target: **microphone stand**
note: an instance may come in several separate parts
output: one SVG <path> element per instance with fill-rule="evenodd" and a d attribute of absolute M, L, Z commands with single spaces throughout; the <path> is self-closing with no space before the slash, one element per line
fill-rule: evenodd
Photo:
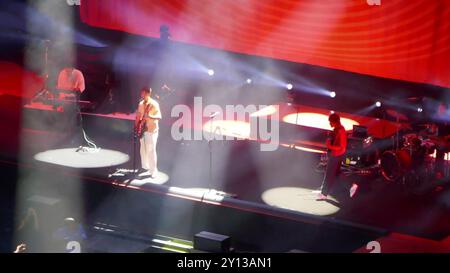
<path fill-rule="evenodd" d="M 213 156 L 212 149 L 213 133 L 213 129 L 212 131 L 213 125 L 212 119 L 219 113 L 217 111 L 209 116 L 210 126 L 210 131 L 211 137 L 208 141 L 209 159 L 209 181 L 208 186 L 212 186 L 212 158 Z M 202 196 L 201 201 L 203 201 L 205 196 L 206 192 L 211 192 L 212 190 L 212 188 L 208 188 L 204 193 Z"/>
<path fill-rule="evenodd" d="M 382 113 L 381 118 L 382 124 L 383 122 L 382 131 L 382 139 L 385 139 L 386 138 L 385 133 L 386 135 L 386 129 L 387 123 L 386 116 L 387 112 L 386 114 L 386 109 L 382 108 L 381 109 Z M 395 140 L 394 139 L 393 148 L 395 148 Z M 383 140 L 383 145 L 385 145 L 384 142 Z M 395 150 L 397 149 L 393 149 Z M 384 147 L 383 148 L 384 150 Z"/>
<path fill-rule="evenodd" d="M 132 171 L 133 175 L 132 173 L 131 179 L 135 179 L 137 175 L 136 166 L 136 159 L 138 136 L 136 130 L 136 124 L 133 126 L 135 126 L 133 130 L 133 148 Z M 142 121 L 140 122 L 144 122 L 146 121 Z M 141 100 L 138 101 L 141 102 Z M 131 181 L 130 182 L 131 184 Z"/>
<path fill-rule="evenodd" d="M 214 118 L 214 116 L 212 114 L 210 117 L 210 131 L 211 137 L 208 141 L 209 155 L 209 186 L 212 187 L 212 155 L 212 143 L 213 137 L 214 137 L 212 128 L 213 123 L 212 118 Z M 208 191 L 211 192 L 211 188 L 209 188 Z"/>
<path fill-rule="evenodd" d="M 81 111 L 80 104 L 79 104 L 81 96 L 81 92 L 77 91 L 75 91 L 75 101 L 76 121 L 76 126 L 79 126 L 80 128 L 83 139 L 87 144 L 90 147 L 85 147 L 82 145 L 77 148 L 76 151 L 77 152 L 81 151 L 86 152 L 98 152 L 100 149 L 87 135 L 84 129 L 83 120 Z"/>
<path fill-rule="evenodd" d="M 133 171 L 131 179 L 135 179 L 137 175 L 136 166 L 136 156 L 137 144 L 137 140 L 138 136 L 136 134 L 135 130 L 133 130 L 133 154 L 132 169 Z"/>
<path fill-rule="evenodd" d="M 209 186 L 213 185 L 212 184 L 212 141 L 213 137 L 212 124 L 213 123 L 211 119 L 210 122 L 210 129 L 211 139 L 208 140 L 209 158 Z M 209 190 L 211 190 L 210 188 Z"/>
<path fill-rule="evenodd" d="M 50 40 L 44 40 L 45 45 L 44 58 L 44 77 L 45 75 L 44 85 L 43 89 L 38 92 L 33 98 L 32 100 L 33 102 L 48 92 L 48 56 L 49 46 Z"/>
<path fill-rule="evenodd" d="M 295 106 L 296 112 L 296 116 L 295 127 L 297 130 L 295 130 L 295 134 L 297 137 L 298 128 L 299 113 L 299 109 L 298 105 L 293 104 L 294 108 Z M 294 143 L 291 146 L 291 148 L 295 149 L 296 147 L 296 140 L 298 139 L 294 139 Z"/>

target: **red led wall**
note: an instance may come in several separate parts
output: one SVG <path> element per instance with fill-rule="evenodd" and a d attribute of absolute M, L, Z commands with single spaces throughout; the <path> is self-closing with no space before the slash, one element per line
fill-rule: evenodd
<path fill-rule="evenodd" d="M 160 24 L 169 24 L 172 40 L 230 51 L 316 65 L 371 75 L 450 87 L 450 0 L 370 0 L 381 5 L 369 5 L 366 0 L 203 0 L 105 0 L 89 1 L 83 0 L 80 9 L 82 21 L 92 26 L 118 30 L 136 34 L 158 37 Z"/>

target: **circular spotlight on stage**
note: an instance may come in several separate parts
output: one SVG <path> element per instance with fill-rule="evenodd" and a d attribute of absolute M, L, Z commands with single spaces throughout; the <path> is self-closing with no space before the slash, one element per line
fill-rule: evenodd
<path fill-rule="evenodd" d="M 286 87 L 288 90 L 292 90 L 293 89 L 293 85 L 290 83 L 288 83 L 287 85 L 286 83 Z"/>
<path fill-rule="evenodd" d="M 329 201 L 317 201 L 317 194 L 319 193 L 314 192 L 310 189 L 298 187 L 280 187 L 267 190 L 260 196 L 266 204 L 276 207 L 300 212 L 309 214 L 322 216 L 334 214 L 339 211 L 338 202 L 331 197 Z"/>
<path fill-rule="evenodd" d="M 333 92 L 329 92 L 331 93 L 329 94 L 331 98 L 335 98 L 336 96 L 336 92 L 332 91 Z"/>
<path fill-rule="evenodd" d="M 213 76 L 215 73 L 213 69 L 208 69 L 207 73 L 208 73 L 209 76 Z"/>
<path fill-rule="evenodd" d="M 381 107 L 381 105 L 382 105 L 380 101 L 376 101 L 375 106 L 377 107 Z"/>
<path fill-rule="evenodd" d="M 247 84 L 251 84 L 252 83 L 252 79 L 248 78 L 247 77 L 246 82 Z"/>
<path fill-rule="evenodd" d="M 75 168 L 92 168 L 109 167 L 119 165 L 129 161 L 130 157 L 128 155 L 121 152 L 112 150 L 104 149 L 100 149 L 96 151 L 82 150 L 75 148 L 67 148 L 63 149 L 50 150 L 39 153 L 34 156 L 34 159 L 43 162 Z"/>
<path fill-rule="evenodd" d="M 424 112 L 423 111 L 423 108 L 419 107 L 418 109 L 417 107 L 417 111 L 420 113 Z"/>

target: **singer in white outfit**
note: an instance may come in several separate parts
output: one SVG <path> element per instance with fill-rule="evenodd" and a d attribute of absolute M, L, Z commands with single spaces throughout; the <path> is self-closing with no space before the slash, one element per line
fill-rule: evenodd
<path fill-rule="evenodd" d="M 135 127 L 137 127 L 140 121 L 145 122 L 145 125 L 142 136 L 140 139 L 140 152 L 142 168 L 146 171 L 139 176 L 147 175 L 154 176 L 158 173 L 157 164 L 157 158 L 156 147 L 159 127 L 158 122 L 162 118 L 159 103 L 155 100 L 151 98 L 152 88 L 141 88 L 141 97 L 136 114 Z"/>

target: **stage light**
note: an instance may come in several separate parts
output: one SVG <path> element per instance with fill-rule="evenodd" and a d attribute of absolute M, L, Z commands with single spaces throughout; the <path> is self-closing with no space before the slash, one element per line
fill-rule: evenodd
<path fill-rule="evenodd" d="M 247 84 L 251 84 L 252 83 L 252 79 L 248 78 L 247 77 L 246 82 Z"/>
<path fill-rule="evenodd" d="M 381 102 L 379 101 L 378 100 L 375 104 L 376 107 L 381 107 Z"/>
<path fill-rule="evenodd" d="M 47 150 L 34 155 L 35 160 L 56 165 L 64 166 L 74 168 L 90 168 L 109 167 L 123 164 L 129 161 L 130 157 L 129 155 L 118 151 L 106 149 L 100 149 L 95 151 L 85 150 L 78 150 L 78 148 L 64 148 L 60 149 Z"/>
<path fill-rule="evenodd" d="M 306 112 L 299 113 L 293 113 L 285 115 L 282 119 L 283 121 L 291 124 L 295 124 L 303 126 L 321 129 L 326 130 L 333 130 L 330 126 L 329 119 L 329 115 L 320 113 Z M 343 127 L 344 127 L 346 131 L 352 130 L 354 125 L 361 125 L 357 121 L 350 118 L 344 117 L 341 116 L 341 123 Z"/>
<path fill-rule="evenodd" d="M 291 83 L 287 83 L 289 84 L 286 84 L 286 88 L 289 90 L 292 90 L 293 86 Z"/>
<path fill-rule="evenodd" d="M 82 5 L 81 4 L 81 1 L 79 0 L 66 0 L 66 3 L 70 6 L 75 6 L 73 5 L 78 6 Z"/>
<path fill-rule="evenodd" d="M 418 109 L 417 107 L 417 111 L 420 113 L 424 111 L 423 110 L 420 106 Z"/>
<path fill-rule="evenodd" d="M 291 187 L 276 187 L 274 188 L 270 188 L 264 191 L 261 196 L 262 201 L 268 205 L 272 206 L 291 210 L 309 214 L 310 215 L 317 215 L 324 216 L 336 214 L 340 209 L 336 200 L 332 198 L 330 202 L 317 202 L 315 198 L 311 198 L 311 188 Z"/>
<path fill-rule="evenodd" d="M 331 98 L 335 98 L 336 96 L 336 92 L 333 91 L 329 93 L 329 94 Z"/>
<path fill-rule="evenodd" d="M 215 74 L 214 70 L 210 69 L 208 69 L 208 74 L 209 76 L 213 76 Z"/>

